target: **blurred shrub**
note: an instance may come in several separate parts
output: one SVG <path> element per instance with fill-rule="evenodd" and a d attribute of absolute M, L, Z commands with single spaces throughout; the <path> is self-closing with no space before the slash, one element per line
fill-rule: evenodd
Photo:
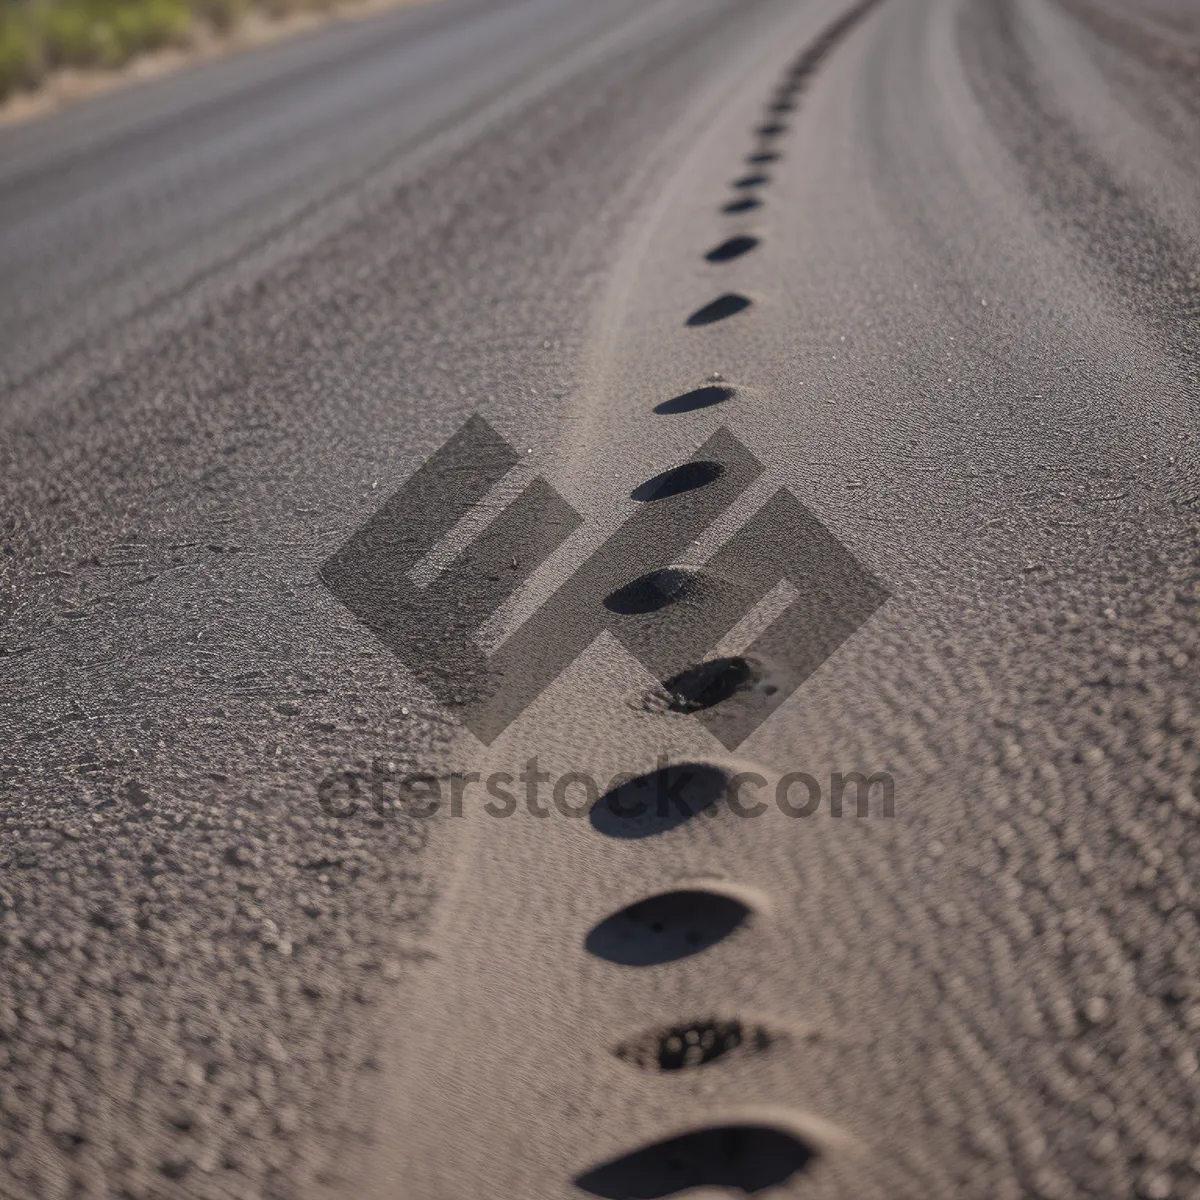
<path fill-rule="evenodd" d="M 198 23 L 228 34 L 243 16 L 252 0 L 0 0 L 0 101 L 18 89 L 35 85 L 48 70 L 56 67 L 119 66 L 139 53 L 186 41 L 191 28 Z M 322 6 L 335 0 L 253 0 L 273 16 L 305 7 Z"/>
<path fill-rule="evenodd" d="M 137 53 L 160 47 L 183 37 L 188 23 L 188 11 L 185 0 L 30 0 L 28 11 L 33 27 L 39 33 L 46 63 L 51 66 L 118 66 Z"/>
<path fill-rule="evenodd" d="M 204 20 L 220 33 L 229 33 L 244 14 L 248 5 L 246 0 L 193 0 L 193 10 Z"/>
<path fill-rule="evenodd" d="M 94 64 L 115 65 L 118 59 L 115 37 L 111 24 L 96 18 L 84 6 L 49 4 L 39 6 L 34 10 L 48 66 L 77 66 Z"/>
<path fill-rule="evenodd" d="M 27 14 L 17 5 L 0 3 L 0 98 L 21 87 L 30 86 L 38 81 L 44 72 L 44 64 L 41 45 L 27 18 Z"/>
<path fill-rule="evenodd" d="M 138 0 L 138 2 L 122 4 L 115 9 L 111 19 L 115 37 L 123 59 L 144 51 L 182 42 L 186 37 L 189 21 L 188 7 L 184 0 Z"/>

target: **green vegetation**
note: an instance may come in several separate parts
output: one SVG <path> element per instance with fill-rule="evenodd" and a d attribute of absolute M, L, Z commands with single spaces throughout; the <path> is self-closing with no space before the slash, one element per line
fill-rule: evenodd
<path fill-rule="evenodd" d="M 186 40 L 191 23 L 190 0 L 0 0 L 0 99 L 19 88 L 33 86 L 47 71 L 60 66 L 118 66 L 141 52 Z"/>
<path fill-rule="evenodd" d="M 140 53 L 170 45 L 185 45 L 200 28 L 227 34 L 242 17 L 251 0 L 0 0 L 0 101 L 18 89 L 34 87 L 47 72 L 59 67 L 118 67 Z M 298 8 L 325 8 L 330 0 L 255 0 L 255 6 L 275 16 Z"/>

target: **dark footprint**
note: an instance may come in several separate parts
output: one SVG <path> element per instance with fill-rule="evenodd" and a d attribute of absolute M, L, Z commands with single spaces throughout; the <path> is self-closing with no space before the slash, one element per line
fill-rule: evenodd
<path fill-rule="evenodd" d="M 726 214 L 736 214 L 752 210 L 762 205 L 762 201 L 754 196 L 745 196 L 738 199 L 731 201 L 722 207 L 722 212 Z"/>
<path fill-rule="evenodd" d="M 636 839 L 659 835 L 679 826 L 705 810 L 713 811 L 725 793 L 728 780 L 725 771 L 705 763 L 684 763 L 669 766 L 638 776 L 607 792 L 597 800 L 588 816 L 594 829 L 605 836 L 621 839 Z"/>
<path fill-rule="evenodd" d="M 614 1053 L 617 1058 L 641 1069 L 669 1071 L 690 1069 L 705 1065 L 732 1053 L 748 1054 L 761 1053 L 769 1048 L 773 1040 L 769 1032 L 761 1026 L 749 1026 L 737 1019 L 724 1021 L 709 1019 L 646 1032 L 616 1047 Z"/>
<path fill-rule="evenodd" d="M 693 716 L 730 749 L 734 748 L 755 728 L 791 696 L 805 676 L 775 659 L 757 654 L 704 660 L 644 692 L 628 696 L 627 703 L 637 710 L 659 715 L 684 714 Z M 712 572 L 707 568 L 702 572 L 706 590 L 698 599 L 698 606 L 709 604 L 719 593 L 717 581 L 726 588 L 736 589 L 736 582 L 728 574 Z M 668 622 L 677 615 L 673 612 L 653 620 Z"/>
<path fill-rule="evenodd" d="M 775 162 L 781 158 L 780 154 L 774 151 L 760 151 L 747 156 L 746 161 L 748 164 L 755 165 L 765 164 Z"/>
<path fill-rule="evenodd" d="M 590 1194 L 615 1200 L 656 1200 L 698 1187 L 725 1188 L 752 1195 L 781 1184 L 811 1164 L 818 1152 L 788 1132 L 767 1125 L 734 1124 L 700 1129 L 655 1143 L 586 1172 L 575 1180 L 576 1186 Z"/>
<path fill-rule="evenodd" d="M 751 661 L 742 657 L 728 657 L 705 661 L 665 681 L 663 688 L 668 697 L 668 707 L 675 712 L 692 713 L 704 710 L 731 698 L 739 691 L 754 687 L 759 681 L 759 673 Z"/>
<path fill-rule="evenodd" d="M 738 313 L 749 307 L 752 303 L 750 299 L 742 295 L 734 293 L 728 293 L 719 297 L 692 314 L 685 323 L 690 327 L 702 326 L 720 321 Z"/>
<path fill-rule="evenodd" d="M 657 966 L 695 955 L 722 941 L 745 923 L 752 912 L 748 905 L 739 900 L 721 893 L 696 889 L 688 889 L 660 894 L 637 902 L 605 919 L 591 930 L 585 940 L 585 949 L 595 957 L 619 965 L 635 967 Z"/>
<path fill-rule="evenodd" d="M 733 389 L 724 387 L 708 386 L 685 393 L 660 403 L 652 410 L 658 415 L 675 415 L 708 407 L 728 401 L 733 395 Z"/>
<path fill-rule="evenodd" d="M 787 130 L 787 126 L 779 122 L 770 122 L 759 127 L 756 131 L 760 137 L 776 137 L 784 134 Z"/>
<path fill-rule="evenodd" d="M 631 492 L 631 498 L 644 502 L 658 501 L 711 484 L 724 473 L 724 467 L 715 461 L 691 461 L 665 471 L 641 484 Z"/>
<path fill-rule="evenodd" d="M 762 174 L 753 174 L 739 179 L 732 185 L 739 189 L 747 189 L 762 186 L 769 182 L 768 176 Z"/>
<path fill-rule="evenodd" d="M 728 239 L 705 254 L 706 261 L 716 263 L 728 261 L 741 256 L 753 249 L 759 244 L 759 238 L 748 235 L 741 235 Z"/>
<path fill-rule="evenodd" d="M 700 572 L 672 567 L 647 573 L 609 594 L 603 602 L 607 610 L 624 615 L 635 615 L 655 612 L 685 598 L 692 598 L 702 587 Z"/>

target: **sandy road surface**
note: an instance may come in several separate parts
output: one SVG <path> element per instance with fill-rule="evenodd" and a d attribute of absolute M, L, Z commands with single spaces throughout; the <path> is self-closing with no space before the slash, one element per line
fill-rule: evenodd
<path fill-rule="evenodd" d="M 0 1196 L 51 1197 L 645 1197 L 722 1188 L 799 1197 L 1200 1197 L 1197 317 L 1200 316 L 1200 38 L 1190 5 L 1151 0 L 444 0 L 179 73 L 0 134 Z M 512 447 L 518 464 L 449 536 L 461 550 L 530 480 L 541 476 L 579 519 L 534 504 L 512 532 L 515 561 L 544 558 L 482 634 L 490 647 L 540 612 L 562 616 L 545 645 L 579 634 L 561 588 L 622 523 L 641 514 L 674 565 L 665 590 L 613 590 L 603 611 L 611 625 L 486 747 L 462 721 L 479 687 L 468 654 L 432 629 L 391 652 L 327 587 L 330 558 L 476 413 Z M 810 546 L 719 651 L 735 658 L 795 600 L 839 574 L 812 541 L 772 542 L 755 516 L 784 488 L 881 590 L 882 603 L 792 692 L 786 682 L 829 624 L 797 626 L 736 693 L 699 712 L 667 712 L 653 676 L 625 646 L 652 653 L 706 605 L 734 604 L 753 570 L 729 569 L 720 551 L 743 526 L 755 570 L 793 545 Z M 693 764 L 692 818 L 630 825 L 587 799 L 584 785 L 556 809 L 552 780 Z M 788 816 L 773 799 L 781 775 L 887 772 L 895 814 Z M 352 815 L 347 775 L 464 781 L 463 815 L 422 818 L 365 803 Z M 716 738 L 723 712 L 788 696 L 735 748 Z M 708 447 L 725 474 L 689 473 L 673 498 L 638 489 Z M 472 617 L 492 591 L 464 571 L 442 604 Z M 515 812 L 488 814 L 485 779 L 511 775 Z M 525 802 L 526 764 L 548 774 L 539 817 Z M 744 482 L 730 435 L 762 466 Z M 716 496 L 716 522 L 679 533 Z M 766 810 L 740 819 L 727 790 Z"/>

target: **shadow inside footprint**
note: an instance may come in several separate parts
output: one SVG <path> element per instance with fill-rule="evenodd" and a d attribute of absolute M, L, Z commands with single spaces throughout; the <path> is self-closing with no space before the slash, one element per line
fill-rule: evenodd
<path fill-rule="evenodd" d="M 725 387 L 708 386 L 685 393 L 660 403 L 652 410 L 658 415 L 675 415 L 704 408 L 728 401 L 733 395 L 733 389 Z"/>
<path fill-rule="evenodd" d="M 746 1055 L 766 1052 L 774 1040 L 770 1031 L 763 1027 L 744 1024 L 740 1019 L 724 1020 L 710 1018 L 642 1032 L 614 1048 L 615 1057 L 642 1070 L 685 1071 L 705 1066 L 728 1055 L 739 1054 Z"/>
<path fill-rule="evenodd" d="M 711 484 L 724 473 L 724 468 L 720 463 L 702 460 L 688 462 L 662 472 L 634 488 L 631 493 L 631 499 L 643 502 L 651 502 L 669 498 Z"/>
<path fill-rule="evenodd" d="M 664 682 L 664 688 L 672 711 L 690 713 L 701 711 L 728 700 L 740 691 L 755 686 L 759 681 L 759 672 L 751 661 L 739 656 L 705 660 Z"/>
<path fill-rule="evenodd" d="M 686 321 L 688 327 L 704 326 L 725 319 L 742 311 L 751 305 L 751 300 L 743 295 L 732 293 L 728 293 L 719 297 L 695 312 Z"/>
<path fill-rule="evenodd" d="M 749 155 L 745 158 L 747 163 L 753 165 L 757 165 L 770 163 L 778 161 L 781 157 L 780 153 L 773 151 L 761 151 Z"/>
<path fill-rule="evenodd" d="M 669 567 L 644 574 L 609 594 L 603 601 L 605 608 L 612 612 L 623 615 L 640 615 L 658 611 L 667 606 L 694 595 L 701 588 L 699 572 L 676 567 Z"/>
<path fill-rule="evenodd" d="M 761 206 L 763 201 L 754 196 L 745 196 L 738 199 L 731 201 L 722 207 L 722 212 L 726 214 L 735 214 L 749 211 Z"/>
<path fill-rule="evenodd" d="M 795 668 L 775 657 L 748 654 L 704 660 L 678 673 L 641 696 L 639 706 L 648 712 L 693 715 L 728 748 L 733 749 L 755 728 L 791 696 L 804 677 Z M 729 580 L 730 576 L 712 572 L 707 566 L 703 572 L 704 580 Z M 700 599 L 704 604 L 715 588 Z"/>
<path fill-rule="evenodd" d="M 589 818 L 594 830 L 606 836 L 619 839 L 638 839 L 662 834 L 688 821 L 701 812 L 713 809 L 726 792 L 727 774 L 718 767 L 702 763 L 683 763 L 671 765 L 636 777 L 604 793 L 591 808 Z"/>
<path fill-rule="evenodd" d="M 655 1200 L 699 1187 L 727 1188 L 750 1196 L 783 1183 L 809 1166 L 817 1151 L 788 1132 L 765 1124 L 732 1124 L 703 1128 L 658 1142 L 590 1170 L 575 1180 L 576 1186 L 589 1194 L 614 1200 Z"/>
<path fill-rule="evenodd" d="M 741 235 L 728 239 L 712 249 L 705 256 L 706 260 L 713 263 L 725 262 L 741 256 L 753 249 L 759 244 L 759 238 L 749 235 Z"/>
<path fill-rule="evenodd" d="M 735 181 L 733 186 L 738 189 L 746 189 L 758 187 L 769 183 L 769 178 L 764 174 L 759 173 L 742 177 Z"/>
<path fill-rule="evenodd" d="M 745 903 L 721 893 L 697 889 L 689 889 L 658 894 L 637 902 L 604 919 L 591 930 L 585 940 L 585 950 L 597 958 L 622 966 L 641 967 L 661 965 L 698 954 L 729 936 L 747 920 L 751 911 Z"/>
<path fill-rule="evenodd" d="M 776 137 L 781 135 L 786 132 L 787 128 L 785 124 L 778 122 L 771 122 L 758 127 L 756 131 L 760 137 Z"/>

